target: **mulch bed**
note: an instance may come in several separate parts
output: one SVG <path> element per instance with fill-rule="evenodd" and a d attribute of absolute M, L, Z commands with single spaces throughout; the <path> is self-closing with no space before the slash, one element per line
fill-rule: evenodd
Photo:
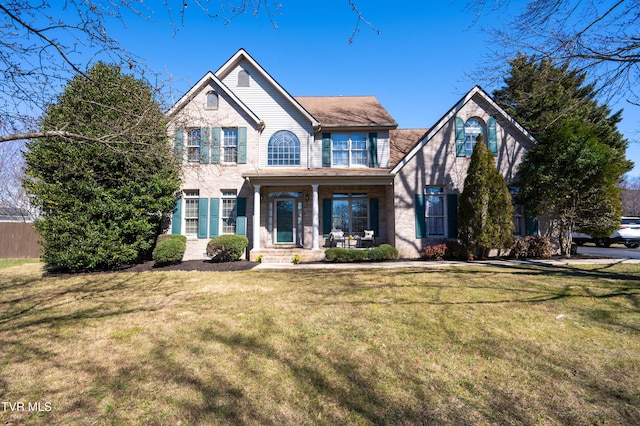
<path fill-rule="evenodd" d="M 166 271 L 200 271 L 215 272 L 238 271 L 242 271 L 251 269 L 260 263 L 242 260 L 231 262 L 215 262 L 199 260 L 192 260 L 188 261 L 184 261 L 178 264 L 171 265 L 160 267 L 155 267 L 153 261 L 149 261 L 120 270 L 124 272 Z"/>

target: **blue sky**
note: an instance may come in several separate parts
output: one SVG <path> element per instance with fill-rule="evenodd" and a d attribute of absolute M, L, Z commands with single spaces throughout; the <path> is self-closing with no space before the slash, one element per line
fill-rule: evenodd
<path fill-rule="evenodd" d="M 240 16 L 224 28 L 222 20 L 209 20 L 194 4 L 186 9 L 182 25 L 178 13 L 174 13 L 178 31 L 174 34 L 165 9 L 158 4 L 153 23 L 133 19 L 126 21 L 127 29 L 113 25 L 110 32 L 124 47 L 140 56 L 151 69 L 173 76 L 177 98 L 183 94 L 208 71 L 215 71 L 240 48 L 245 48 L 292 96 L 375 95 L 402 128 L 430 127 L 466 92 L 479 83 L 489 92 L 495 88 L 468 77 L 480 69 L 491 52 L 490 38 L 482 29 L 488 25 L 498 25 L 509 18 L 502 14 L 484 16 L 474 24 L 476 16 L 472 11 L 466 11 L 467 0 L 428 2 L 422 1 L 403 1 L 393 5 L 390 1 L 374 0 L 356 0 L 357 4 L 364 16 L 379 30 L 378 34 L 362 22 L 352 44 L 348 43 L 357 22 L 357 16 L 351 9 L 347 0 L 327 0 L 320 2 L 282 0 L 280 15 L 274 17 L 279 28 L 274 29 L 265 14 Z M 620 103 L 612 106 L 613 111 L 624 107 L 624 119 L 619 128 L 630 142 L 627 156 L 637 164 L 630 176 L 640 176 L 640 107 Z M 214 1 L 211 9 L 220 3 Z"/>

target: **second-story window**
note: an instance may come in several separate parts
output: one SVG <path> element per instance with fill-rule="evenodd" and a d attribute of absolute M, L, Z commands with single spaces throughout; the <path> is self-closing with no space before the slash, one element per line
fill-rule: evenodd
<path fill-rule="evenodd" d="M 200 128 L 196 128 L 188 130 L 187 137 L 187 161 L 190 162 L 196 162 L 196 163 L 200 161 L 200 153 L 201 143 L 202 137 Z"/>
<path fill-rule="evenodd" d="M 279 166 L 283 166 L 300 165 L 300 142 L 296 135 L 289 131 L 283 130 L 273 134 L 268 143 L 268 165 Z"/>
<path fill-rule="evenodd" d="M 238 128 L 224 128 L 223 131 L 223 161 L 226 163 L 236 163 L 238 158 Z"/>
<path fill-rule="evenodd" d="M 332 139 L 332 166 L 343 166 L 347 167 L 352 166 L 368 166 L 367 147 L 367 133 L 341 134 L 335 133 L 331 135 Z"/>

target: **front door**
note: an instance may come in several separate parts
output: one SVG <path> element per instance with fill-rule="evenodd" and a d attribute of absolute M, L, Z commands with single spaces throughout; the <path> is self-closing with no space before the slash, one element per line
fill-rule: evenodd
<path fill-rule="evenodd" d="M 294 243 L 294 225 L 295 201 L 292 199 L 281 199 L 275 201 L 276 225 L 276 243 Z"/>

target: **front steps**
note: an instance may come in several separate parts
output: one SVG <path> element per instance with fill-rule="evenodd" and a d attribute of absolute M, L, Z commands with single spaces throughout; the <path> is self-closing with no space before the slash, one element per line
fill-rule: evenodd
<path fill-rule="evenodd" d="M 298 247 L 284 246 L 286 247 L 265 248 L 258 250 L 250 250 L 250 261 L 257 261 L 258 256 L 262 254 L 261 263 L 293 263 L 293 259 L 296 254 L 300 257 L 300 262 L 309 262 L 322 261 L 325 259 L 324 248 L 317 250 L 312 250 Z M 183 261 L 196 260 L 208 260 L 209 258 L 206 254 L 206 249 L 209 239 L 189 239 L 187 242 L 187 248 L 183 257 Z M 246 258 L 243 255 L 242 259 Z"/>

